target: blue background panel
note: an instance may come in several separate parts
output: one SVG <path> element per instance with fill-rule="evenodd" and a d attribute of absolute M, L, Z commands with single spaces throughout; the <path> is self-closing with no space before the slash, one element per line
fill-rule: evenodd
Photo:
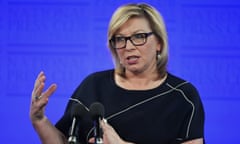
<path fill-rule="evenodd" d="M 68 100 L 75 89 L 86 76 L 93 72 L 113 68 L 112 58 L 107 47 L 107 33 L 108 23 L 114 10 L 120 5 L 131 2 L 139 2 L 136 0 L 90 0 L 0 0 L 0 104 L 0 110 L 2 127 L 0 143 L 40 143 L 37 135 L 31 125 L 29 118 L 29 108 L 31 93 L 36 76 L 42 69 L 47 77 L 46 85 L 48 86 L 52 83 L 57 83 L 58 87 L 56 92 L 51 97 L 46 110 L 46 114 L 52 123 L 56 123 L 63 113 Z M 239 92 L 240 78 L 240 1 L 236 0 L 197 0 L 193 1 L 185 0 L 143 0 L 156 7 L 162 14 L 165 20 L 169 37 L 169 45 L 170 57 L 168 67 L 169 71 L 193 83 L 198 89 L 202 99 L 205 109 L 206 117 L 205 132 L 206 142 L 212 144 L 233 144 L 240 143 L 239 135 L 240 123 L 240 96 Z"/>

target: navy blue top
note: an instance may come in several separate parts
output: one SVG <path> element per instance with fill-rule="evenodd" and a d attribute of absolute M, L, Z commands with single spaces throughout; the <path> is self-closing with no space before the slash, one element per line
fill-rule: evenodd
<path fill-rule="evenodd" d="M 105 108 L 105 117 L 110 125 L 114 128 L 121 138 L 127 141 L 136 143 L 137 144 L 151 144 L 155 143 L 162 144 L 174 144 L 197 138 L 204 138 L 204 112 L 202 103 L 196 88 L 190 83 L 168 73 L 166 80 L 162 84 L 155 88 L 147 90 L 128 90 L 118 86 L 114 80 L 114 70 L 108 70 L 106 71 L 98 72 L 90 75 L 83 81 L 75 91 L 69 101 L 64 114 L 62 118 L 57 122 L 56 127 L 68 138 L 68 132 L 71 125 L 71 120 L 69 115 L 71 107 L 74 103 L 81 103 L 88 108 L 92 103 L 97 101 L 103 104 Z M 87 116 L 79 121 L 79 139 L 82 144 L 86 144 L 88 138 L 92 137 L 92 130 L 93 125 L 90 117 Z"/>

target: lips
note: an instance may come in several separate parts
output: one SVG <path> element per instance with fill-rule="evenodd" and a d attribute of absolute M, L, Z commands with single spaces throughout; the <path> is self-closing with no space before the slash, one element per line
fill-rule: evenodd
<path fill-rule="evenodd" d="M 137 63 L 139 58 L 141 57 L 137 56 L 128 56 L 126 59 L 127 63 L 131 65 L 132 64 L 136 64 Z"/>

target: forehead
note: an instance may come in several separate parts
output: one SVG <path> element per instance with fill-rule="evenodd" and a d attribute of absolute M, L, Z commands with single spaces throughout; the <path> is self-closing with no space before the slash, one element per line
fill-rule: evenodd
<path fill-rule="evenodd" d="M 117 30 L 116 34 L 128 35 L 138 32 L 146 32 L 151 31 L 150 25 L 148 21 L 145 17 L 133 17 L 129 19 Z"/>

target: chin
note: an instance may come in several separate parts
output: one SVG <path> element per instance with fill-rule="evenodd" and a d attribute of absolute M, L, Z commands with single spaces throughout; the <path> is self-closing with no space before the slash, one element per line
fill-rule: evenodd
<path fill-rule="evenodd" d="M 128 71 L 135 74 L 141 73 L 141 70 L 137 68 L 131 68 L 126 70 Z"/>

